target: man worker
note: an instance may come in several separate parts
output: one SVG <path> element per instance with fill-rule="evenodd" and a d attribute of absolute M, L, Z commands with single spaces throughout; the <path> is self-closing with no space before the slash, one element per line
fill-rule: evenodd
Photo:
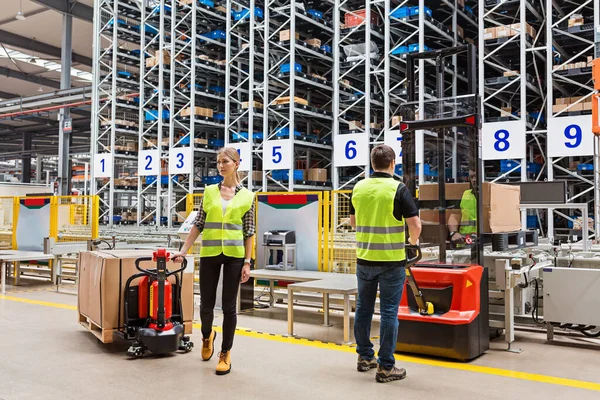
<path fill-rule="evenodd" d="M 352 192 L 350 208 L 350 223 L 356 229 L 358 297 L 356 307 L 354 330 L 358 356 L 357 369 L 362 372 L 377 367 L 376 382 L 387 382 L 402 379 L 406 376 L 406 369 L 396 368 L 394 354 L 398 330 L 398 310 L 406 278 L 405 225 L 409 227 L 409 241 L 411 245 L 416 245 L 421 232 L 421 225 L 418 209 L 407 187 L 401 182 L 393 178 L 396 156 L 393 149 L 386 145 L 378 145 L 371 151 L 371 162 L 374 172 L 371 177 L 358 182 Z M 379 357 L 376 361 L 370 335 L 371 326 L 378 286 L 380 293 L 380 310 L 381 316 Z"/>
<path fill-rule="evenodd" d="M 448 219 L 449 238 L 452 247 L 457 248 L 464 247 L 465 241 L 465 237 L 477 233 L 477 217 L 476 176 L 475 171 L 470 170 L 469 173 L 470 188 L 464 191 L 460 203 L 461 216 L 459 221 L 458 215 L 454 214 L 451 214 Z"/>

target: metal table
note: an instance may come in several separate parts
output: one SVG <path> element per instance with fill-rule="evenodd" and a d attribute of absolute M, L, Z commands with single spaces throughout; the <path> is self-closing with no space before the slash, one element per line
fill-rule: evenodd
<path fill-rule="evenodd" d="M 350 295 L 357 295 L 358 289 L 356 276 L 352 275 L 339 275 L 335 274 L 336 278 L 331 277 L 326 279 L 299 283 L 288 285 L 288 334 L 293 336 L 293 324 L 294 320 L 293 309 L 293 301 L 294 291 L 301 291 L 318 292 L 323 294 L 323 301 L 325 325 L 329 325 L 329 294 L 340 294 L 344 296 L 343 317 L 343 327 L 344 343 L 350 343 Z"/>
<path fill-rule="evenodd" d="M 332 275 L 339 276 L 341 275 L 324 272 L 300 270 L 290 270 L 286 271 L 265 269 L 258 269 L 250 271 L 250 276 L 258 279 L 269 280 L 270 300 L 270 305 L 272 306 L 274 302 L 274 280 L 281 280 L 295 282 L 302 282 L 318 280 L 330 278 Z"/>
<path fill-rule="evenodd" d="M 1 251 L 0 254 L 1 276 L 0 290 L 2 294 L 6 293 L 6 263 L 11 262 L 15 262 L 14 274 L 15 272 L 15 279 L 17 286 L 19 283 L 19 269 L 21 261 L 40 260 L 54 260 L 54 255 L 41 252 L 29 251 L 9 250 L 11 251 Z"/>

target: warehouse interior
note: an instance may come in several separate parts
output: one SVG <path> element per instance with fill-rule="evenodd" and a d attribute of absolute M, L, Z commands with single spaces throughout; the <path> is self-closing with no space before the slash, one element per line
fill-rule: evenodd
<path fill-rule="evenodd" d="M 170 395 L 305 399 L 316 395 L 329 399 L 387 396 L 457 398 L 597 398 L 600 385 L 595 358 L 600 348 L 600 184 L 600 0 L 5 0 L 0 11 L 0 319 L 0 350 L 8 360 L 0 368 L 0 399 L 104 398 L 124 393 L 138 399 L 158 394 L 163 381 Z M 374 372 L 356 372 L 357 242 L 361 232 L 353 224 L 353 190 L 376 173 L 370 157 L 374 146 L 385 144 L 394 150 L 393 179 L 405 184 L 417 205 L 422 226 L 416 259 L 411 259 L 398 309 L 399 330 L 394 353 L 397 366 L 407 369 L 406 380 L 379 385 Z M 240 186 L 253 193 L 253 236 L 249 281 L 239 284 L 231 373 L 214 374 L 227 317 L 222 299 L 224 275 L 219 280 L 213 325 L 216 335 L 214 358 L 203 363 L 201 271 L 202 236 L 195 240 L 181 265 L 169 258 L 180 251 L 198 224 L 210 188 L 225 181 L 216 158 L 225 146 L 238 150 Z M 164 314 L 153 314 L 154 300 L 166 308 L 176 351 L 162 352 L 144 334 L 160 337 Z M 382 340 L 382 300 L 378 295 L 370 335 L 377 351 Z M 465 205 L 471 192 L 477 212 L 473 229 L 467 228 Z M 30 378 L 32 364 L 48 371 Z"/>

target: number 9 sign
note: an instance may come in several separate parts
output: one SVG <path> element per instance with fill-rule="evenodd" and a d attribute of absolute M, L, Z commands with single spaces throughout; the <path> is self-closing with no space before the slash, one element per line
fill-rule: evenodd
<path fill-rule="evenodd" d="M 482 131 L 482 159 L 487 160 L 520 159 L 526 158 L 526 130 L 524 121 L 511 121 L 491 123 L 484 123 Z"/>
<path fill-rule="evenodd" d="M 169 154 L 169 175 L 184 174 L 190 174 L 192 170 L 192 164 L 193 162 L 191 152 L 189 147 L 178 147 L 174 148 L 171 148 Z"/>
<path fill-rule="evenodd" d="M 369 139 L 368 134 L 362 133 L 350 134 L 338 135 L 335 140 L 334 147 L 334 163 L 335 167 L 358 166 L 365 166 L 369 165 Z"/>
<path fill-rule="evenodd" d="M 594 145 L 590 115 L 581 115 L 583 116 L 549 118 L 547 148 L 549 157 L 578 156 L 588 156 L 593 155 L 594 149 Z"/>

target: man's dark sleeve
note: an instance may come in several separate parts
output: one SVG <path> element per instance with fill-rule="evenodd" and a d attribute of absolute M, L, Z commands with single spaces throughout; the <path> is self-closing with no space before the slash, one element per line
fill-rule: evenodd
<path fill-rule="evenodd" d="M 407 187 L 403 184 L 398 187 L 395 197 L 394 202 L 394 208 L 393 213 L 394 217 L 398 220 L 414 217 L 419 215 L 419 211 Z"/>
<path fill-rule="evenodd" d="M 355 215 L 355 209 L 352 203 L 352 192 L 350 196 L 349 205 L 349 215 Z"/>

